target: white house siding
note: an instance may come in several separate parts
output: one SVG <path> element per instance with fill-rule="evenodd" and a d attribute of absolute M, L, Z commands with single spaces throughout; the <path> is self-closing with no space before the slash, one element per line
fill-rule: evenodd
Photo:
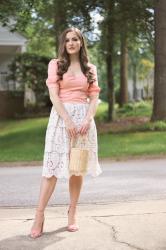
<path fill-rule="evenodd" d="M 18 84 L 11 81 L 7 81 L 6 78 L 9 73 L 8 65 L 9 65 L 16 53 L 20 53 L 26 51 L 26 42 L 27 42 L 26 38 L 16 32 L 12 33 L 7 27 L 4 27 L 0 26 L 0 91 L 9 90 L 14 90 L 19 89 L 19 88 Z"/>
<path fill-rule="evenodd" d="M 140 100 L 148 98 L 152 98 L 153 94 L 154 78 L 154 72 L 153 70 L 149 73 L 148 77 L 143 80 L 138 80 L 137 78 L 136 89 L 136 96 L 137 96 L 136 100 Z M 133 81 L 134 80 L 130 79 L 128 81 L 128 89 L 129 101 L 133 101 L 134 99 L 134 93 L 133 95 L 134 89 Z"/>

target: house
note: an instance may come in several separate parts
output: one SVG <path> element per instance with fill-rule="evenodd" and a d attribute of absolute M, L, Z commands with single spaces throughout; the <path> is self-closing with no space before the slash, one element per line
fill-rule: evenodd
<path fill-rule="evenodd" d="M 7 76 L 9 75 L 9 71 L 8 66 L 14 57 L 16 53 L 21 53 L 26 51 L 26 45 L 27 39 L 23 36 L 17 32 L 10 32 L 9 28 L 0 26 L 0 108 L 0 118 L 6 118 L 15 116 L 15 114 L 22 112 L 23 112 L 24 106 L 24 93 L 19 88 L 18 83 L 10 80 L 7 80 Z"/>
<path fill-rule="evenodd" d="M 139 101 L 145 99 L 152 99 L 153 97 L 154 79 L 154 69 L 152 69 L 144 80 L 137 79 L 136 83 L 134 85 L 134 80 L 130 78 L 128 80 L 128 89 L 129 101 Z"/>

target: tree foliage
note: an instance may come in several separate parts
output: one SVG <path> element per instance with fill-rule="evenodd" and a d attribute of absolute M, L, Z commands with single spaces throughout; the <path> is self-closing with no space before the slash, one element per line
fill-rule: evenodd
<path fill-rule="evenodd" d="M 12 0 L 4 1 L 6 0 L 1 0 L 0 3 L 0 23 L 4 26 L 10 26 L 10 30 L 13 31 L 17 30 L 24 31 L 26 27 L 31 19 L 33 11 L 34 3 L 36 1 L 32 0 Z"/>
<path fill-rule="evenodd" d="M 38 56 L 35 54 L 24 53 L 22 54 L 17 54 L 13 61 L 9 66 L 11 73 L 8 78 L 13 80 L 13 79 L 18 82 L 22 89 L 25 89 L 25 85 L 31 88 L 35 93 L 37 98 L 40 97 L 40 100 L 48 96 L 48 93 L 46 88 L 45 81 L 47 77 L 47 68 L 50 58 L 42 56 Z"/>
<path fill-rule="evenodd" d="M 133 4 L 133 0 L 96 0 L 92 1 L 86 0 L 79 1 L 73 0 L 51 0 L 47 1 L 41 0 L 19 0 L 21 1 L 13 0 L 6 1 L 2 0 L 0 6 L 0 14 L 1 22 L 5 25 L 7 24 L 10 16 L 14 17 L 15 23 L 11 27 L 23 32 L 28 37 L 29 41 L 28 51 L 41 55 L 53 57 L 57 55 L 58 39 L 59 35 L 64 28 L 71 26 L 77 26 L 84 34 L 88 40 L 89 51 L 93 56 L 93 47 L 97 48 L 97 53 L 94 54 L 99 58 L 99 66 L 102 59 L 102 65 L 99 69 L 100 74 L 99 79 L 104 79 L 104 84 L 102 81 L 104 92 L 104 99 L 109 102 L 108 116 L 110 120 L 113 119 L 114 104 L 114 91 L 118 89 L 117 85 L 119 84 L 120 66 L 120 59 L 122 52 L 120 48 L 123 38 L 126 37 L 126 43 L 125 45 L 128 50 L 130 55 L 135 55 L 134 48 L 138 41 L 143 41 L 148 44 L 151 51 L 153 51 L 154 29 L 153 6 L 154 5 L 153 0 L 136 0 Z M 92 38 L 96 28 L 97 24 L 98 34 L 98 41 L 94 41 Z M 94 22 L 94 16 L 96 13 L 102 18 L 98 23 Z M 139 60 L 143 59 L 141 56 Z"/>

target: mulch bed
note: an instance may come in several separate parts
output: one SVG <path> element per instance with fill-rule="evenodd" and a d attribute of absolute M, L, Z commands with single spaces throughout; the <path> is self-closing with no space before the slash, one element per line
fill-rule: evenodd
<path fill-rule="evenodd" d="M 121 132 L 130 130 L 131 127 L 136 126 L 142 125 L 150 121 L 150 118 L 148 117 L 128 117 L 126 118 L 121 118 L 116 120 L 112 122 L 96 122 L 96 126 L 97 126 L 98 133 L 118 132 Z"/>

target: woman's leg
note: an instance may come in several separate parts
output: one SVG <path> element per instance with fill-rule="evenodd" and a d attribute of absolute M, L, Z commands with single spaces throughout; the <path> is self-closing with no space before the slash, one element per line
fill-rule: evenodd
<path fill-rule="evenodd" d="M 35 220 L 31 230 L 31 236 L 35 238 L 39 236 L 42 230 L 43 223 L 44 217 L 44 211 L 51 196 L 54 190 L 57 179 L 54 175 L 53 177 L 50 178 L 42 177 L 41 181 L 40 190 L 38 205 L 37 206 Z"/>
<path fill-rule="evenodd" d="M 55 188 L 55 186 L 57 179 L 55 176 L 53 176 L 49 178 L 43 177 L 42 177 L 41 181 L 40 192 L 38 204 L 37 209 L 41 211 L 44 211 L 51 196 Z"/>
<path fill-rule="evenodd" d="M 72 175 L 69 180 L 69 184 L 70 200 L 70 206 L 74 206 L 72 207 L 76 206 L 79 198 L 82 185 L 83 181 L 83 177 L 82 176 L 78 176 Z"/>
<path fill-rule="evenodd" d="M 75 223 L 76 208 L 78 200 L 79 200 L 80 193 L 83 181 L 83 177 L 81 176 L 74 176 L 74 175 L 70 177 L 69 183 L 70 199 L 70 206 L 68 214 L 68 225 L 74 225 Z"/>

